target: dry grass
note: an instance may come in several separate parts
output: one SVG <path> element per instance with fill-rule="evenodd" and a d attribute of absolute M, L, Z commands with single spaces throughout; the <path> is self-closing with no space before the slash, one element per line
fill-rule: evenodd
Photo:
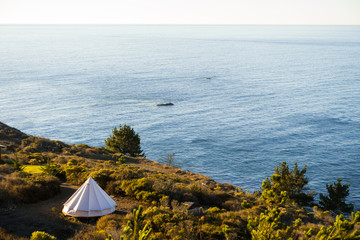
<path fill-rule="evenodd" d="M 28 173 L 22 172 L 14 172 L 5 176 L 0 179 L 0 187 L 2 195 L 5 196 L 4 199 L 0 199 L 4 201 L 6 200 L 11 200 L 15 202 L 19 202 L 28 203 L 35 202 L 46 199 L 50 197 L 55 195 L 60 189 L 60 183 L 58 179 L 54 177 L 50 176 L 40 176 L 35 178 L 31 178 Z"/>
<path fill-rule="evenodd" d="M 0 227 L 0 239 L 3 240 L 25 240 L 28 238 L 24 238 L 13 235 L 8 233 L 5 229 Z"/>

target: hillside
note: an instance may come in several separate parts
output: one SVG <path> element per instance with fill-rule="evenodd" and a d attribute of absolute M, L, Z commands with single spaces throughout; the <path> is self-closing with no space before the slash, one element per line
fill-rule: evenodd
<path fill-rule="evenodd" d="M 359 236 L 354 230 L 359 229 L 360 212 L 348 221 L 343 218 L 337 219 L 337 227 L 332 227 L 335 221 L 334 213 L 320 210 L 316 205 L 312 208 L 301 206 L 289 195 L 277 195 L 275 191 L 269 191 L 250 193 L 229 184 L 217 183 L 209 177 L 154 162 L 145 158 L 124 156 L 118 153 L 114 154 L 103 148 L 90 147 L 84 144 L 74 145 L 39 137 L 30 136 L 0 122 L 0 144 L 7 146 L 3 153 L 0 169 L 0 239 L 28 239 L 34 231 L 44 231 L 60 239 L 105 239 L 110 233 L 115 240 L 125 233 L 124 228 L 129 220 L 131 229 L 137 224 L 141 230 L 147 224 L 152 230 L 149 236 L 154 239 L 289 239 L 320 239 L 315 236 L 326 236 L 326 229 L 329 228 L 329 234 L 339 234 L 343 232 Z M 117 212 L 100 218 L 81 219 L 65 216 L 61 213 L 62 205 L 89 176 L 93 177 L 98 183 L 117 203 Z M 139 205 L 145 208 L 140 222 L 134 220 L 133 209 L 138 209 Z M 29 165 L 38 168 L 39 172 L 29 173 Z M 347 230 L 343 230 L 340 223 L 353 225 Z M 271 238 L 263 238 L 259 236 L 274 236 Z M 323 227 L 324 232 L 319 231 Z"/>

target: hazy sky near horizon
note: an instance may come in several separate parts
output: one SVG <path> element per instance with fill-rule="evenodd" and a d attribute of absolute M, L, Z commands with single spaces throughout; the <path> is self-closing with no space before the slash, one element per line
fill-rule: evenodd
<path fill-rule="evenodd" d="M 0 24 L 325 24 L 346 25 L 351 24 L 360 25 L 360 0 L 100 0 L 0 0 Z"/>

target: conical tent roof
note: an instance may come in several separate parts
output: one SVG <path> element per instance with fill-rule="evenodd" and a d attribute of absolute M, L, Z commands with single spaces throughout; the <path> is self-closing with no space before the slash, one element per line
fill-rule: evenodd
<path fill-rule="evenodd" d="M 89 217 L 102 216 L 114 212 L 116 204 L 114 200 L 97 184 L 93 178 L 89 177 L 87 181 L 64 203 L 63 214 L 78 217 Z"/>

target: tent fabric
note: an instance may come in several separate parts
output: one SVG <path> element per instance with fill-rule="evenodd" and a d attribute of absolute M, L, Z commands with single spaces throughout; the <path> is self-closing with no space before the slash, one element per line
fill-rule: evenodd
<path fill-rule="evenodd" d="M 89 177 L 89 178 L 68 200 L 64 203 L 63 214 L 78 217 L 93 217 L 106 215 L 111 213 L 115 211 L 116 204 L 114 200 L 97 184 L 93 178 Z"/>

